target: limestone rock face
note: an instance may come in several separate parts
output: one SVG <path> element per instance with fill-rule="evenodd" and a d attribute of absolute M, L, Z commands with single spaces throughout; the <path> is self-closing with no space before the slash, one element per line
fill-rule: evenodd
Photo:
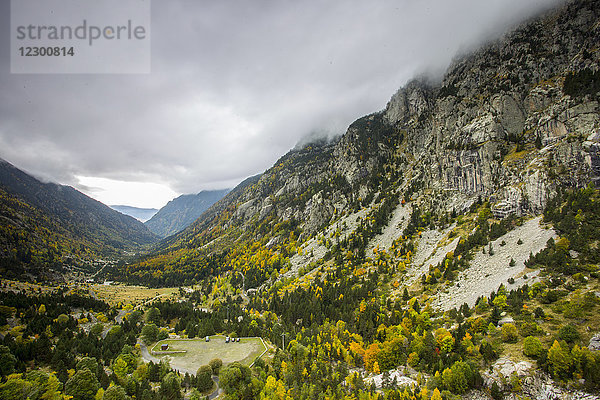
<path fill-rule="evenodd" d="M 490 372 L 483 373 L 484 383 L 486 387 L 491 388 L 494 382 L 506 391 L 505 398 L 514 399 L 521 398 L 510 392 L 510 385 L 511 377 L 516 377 L 520 379 L 522 389 L 521 394 L 533 400 L 587 400 L 598 399 L 598 396 L 575 390 L 567 390 L 554 382 L 549 376 L 534 369 L 532 365 L 528 362 L 524 361 L 518 363 L 506 358 L 500 358 L 493 365 Z"/>
<path fill-rule="evenodd" d="M 405 87 L 397 91 L 389 101 L 384 114 L 386 121 L 391 124 L 395 124 L 402 121 L 405 121 L 410 118 L 419 117 L 429 108 L 428 98 L 431 98 L 427 85 L 415 80 L 411 82 Z"/>
<path fill-rule="evenodd" d="M 300 223 L 304 235 L 313 235 L 344 212 L 356 212 L 362 207 L 368 207 L 387 182 L 394 182 L 396 195 L 415 200 L 420 210 L 439 214 L 463 211 L 479 198 L 489 199 L 498 216 L 509 214 L 539 214 L 560 186 L 581 187 L 591 182 L 600 182 L 600 107 L 597 95 L 565 89 L 565 80 L 586 68 L 600 70 L 599 52 L 595 50 L 600 36 L 600 7 L 593 0 L 568 1 L 562 7 L 524 25 L 473 53 L 456 59 L 439 83 L 424 79 L 412 80 L 394 94 L 383 111 L 362 117 L 350 125 L 345 134 L 330 142 L 322 141 L 291 150 L 256 181 L 231 195 L 234 223 L 242 227 L 268 220 L 291 220 Z"/>
<path fill-rule="evenodd" d="M 443 192 L 445 208 L 463 195 L 487 197 L 510 202 L 518 213 L 540 213 L 558 185 L 581 186 L 599 179 L 599 149 L 600 110 L 594 96 L 573 96 L 565 94 L 562 82 L 571 71 L 584 68 L 598 69 L 598 56 L 583 50 L 599 36 L 598 7 L 590 3 L 572 2 L 564 8 L 508 34 L 504 38 L 454 63 L 438 87 L 433 87 L 427 82 L 412 81 L 394 95 L 384 111 L 385 120 L 397 129 L 406 132 L 406 153 L 415 156 L 414 168 L 427 187 Z M 589 33 L 577 35 L 583 25 Z"/>

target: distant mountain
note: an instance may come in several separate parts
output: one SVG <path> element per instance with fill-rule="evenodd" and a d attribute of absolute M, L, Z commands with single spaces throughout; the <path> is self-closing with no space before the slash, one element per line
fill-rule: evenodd
<path fill-rule="evenodd" d="M 115 210 L 123 214 L 128 215 L 142 222 L 145 222 L 154 216 L 159 210 L 154 208 L 141 208 L 124 205 L 111 205 L 110 207 Z"/>
<path fill-rule="evenodd" d="M 127 251 L 136 251 L 142 246 L 154 243 L 158 238 L 153 234 L 140 222 L 131 217 L 122 214 L 68 186 L 42 182 L 15 167 L 9 163 L 0 159 L 0 275 L 4 277 L 9 270 L 16 275 L 32 272 L 38 266 L 52 266 L 58 269 L 68 259 L 71 265 L 75 259 L 91 259 L 103 256 L 118 256 Z"/>
<path fill-rule="evenodd" d="M 163 238 L 179 232 L 184 229 L 196 220 L 205 211 L 211 206 L 226 195 L 231 189 L 223 189 L 225 190 L 203 191 L 197 194 L 182 195 L 169 202 L 162 208 L 149 220 L 144 224 L 155 234 Z"/>

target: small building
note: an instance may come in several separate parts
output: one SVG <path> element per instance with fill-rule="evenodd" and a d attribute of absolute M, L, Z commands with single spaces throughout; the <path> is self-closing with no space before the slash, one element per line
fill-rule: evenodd
<path fill-rule="evenodd" d="M 228 335 L 225 339 L 225 342 L 228 343 L 230 342 L 230 338 Z"/>
<path fill-rule="evenodd" d="M 240 342 L 240 338 L 238 338 L 240 337 L 236 338 L 236 342 Z"/>
<path fill-rule="evenodd" d="M 209 342 L 210 341 L 210 337 L 208 336 L 205 337 L 205 342 Z"/>
<path fill-rule="evenodd" d="M 164 351 L 168 350 L 169 345 L 167 344 L 162 344 L 161 347 L 161 351 Z"/>

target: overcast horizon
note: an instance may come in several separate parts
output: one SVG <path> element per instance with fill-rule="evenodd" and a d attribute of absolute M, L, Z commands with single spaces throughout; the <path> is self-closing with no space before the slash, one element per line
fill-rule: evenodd
<path fill-rule="evenodd" d="M 0 75 L 0 157 L 43 180 L 69 185 L 104 203 L 159 209 L 178 195 L 233 187 L 246 178 L 262 172 L 308 135 L 333 137 L 344 133 L 348 125 L 361 116 L 383 109 L 392 95 L 411 78 L 424 73 L 441 74 L 459 52 L 467 52 L 499 36 L 514 25 L 562 1 L 556 0 L 521 0 L 459 1 L 430 0 L 415 2 L 409 0 L 343 1 L 187 1 L 151 2 L 151 74 L 10 74 L 10 1 L 0 1 L 2 33 Z"/>

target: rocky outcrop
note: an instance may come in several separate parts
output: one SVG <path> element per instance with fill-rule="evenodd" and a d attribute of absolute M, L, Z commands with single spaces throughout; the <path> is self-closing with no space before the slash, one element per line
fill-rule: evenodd
<path fill-rule="evenodd" d="M 590 341 L 588 347 L 589 350 L 592 351 L 599 351 L 600 349 L 600 333 L 595 335 L 590 339 Z"/>
<path fill-rule="evenodd" d="M 498 201 L 508 202 L 517 213 L 539 213 L 559 185 L 580 186 L 599 179 L 599 161 L 598 130 L 600 126 L 599 107 L 593 97 L 567 95 L 562 87 L 566 75 L 583 67 L 598 69 L 598 55 L 592 49 L 600 33 L 597 6 L 591 2 L 572 2 L 541 19 L 532 22 L 479 51 L 455 62 L 438 88 L 432 89 L 428 82 L 412 81 L 394 95 L 384 111 L 385 121 L 407 132 L 407 152 L 417 158 L 415 165 L 426 179 L 426 187 L 446 193 L 446 206 L 452 203 L 452 195 L 492 196 Z"/>
<path fill-rule="evenodd" d="M 504 391 L 504 399 L 510 400 L 514 399 L 527 398 L 534 400 L 595 400 L 600 399 L 600 397 L 574 389 L 567 389 L 556 384 L 549 376 L 534 369 L 531 363 L 525 361 L 515 362 L 506 358 L 500 358 L 493 365 L 490 372 L 483 372 L 484 386 L 491 388 L 494 382 Z"/>
<path fill-rule="evenodd" d="M 292 150 L 254 182 L 232 193 L 215 210 L 231 209 L 231 217 L 223 224 L 244 229 L 262 222 L 290 220 L 297 222 L 305 236 L 312 236 L 331 223 L 343 212 L 351 213 L 374 205 L 370 203 L 379 193 L 401 197 L 408 191 L 420 210 L 437 214 L 463 212 L 478 199 L 489 199 L 495 215 L 500 218 L 510 214 L 539 214 L 560 186 L 580 187 L 600 180 L 600 109 L 596 94 L 566 90 L 564 81 L 585 68 L 600 69 L 599 52 L 595 50 L 600 36 L 600 7 L 592 0 L 570 2 L 540 18 L 533 20 L 476 52 L 456 59 L 440 82 L 418 79 L 409 82 L 394 94 L 383 111 L 363 117 L 351 124 L 344 135 L 330 142 L 323 141 Z M 208 213 L 196 230 L 207 229 L 216 213 Z"/>

